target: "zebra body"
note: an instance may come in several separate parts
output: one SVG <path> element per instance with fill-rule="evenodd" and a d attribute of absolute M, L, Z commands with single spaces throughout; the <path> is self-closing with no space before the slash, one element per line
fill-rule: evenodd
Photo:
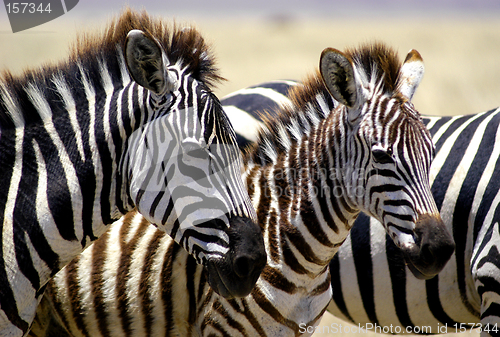
<path fill-rule="evenodd" d="M 500 258 L 498 254 L 500 241 L 498 224 L 500 220 L 498 194 L 500 181 L 496 177 L 500 176 L 499 146 L 500 126 L 500 108 L 478 114 L 449 117 L 424 117 L 423 121 L 433 137 L 437 152 L 430 171 L 431 189 L 442 218 L 448 229 L 453 235 L 456 245 L 456 251 L 441 273 L 429 280 L 418 280 L 405 265 L 402 255 L 376 219 L 360 214 L 348 237 L 330 264 L 333 296 L 327 311 L 338 317 L 356 324 L 376 324 L 380 327 L 400 327 L 399 331 L 416 331 L 414 327 L 427 327 L 420 332 L 458 332 L 484 326 L 493 335 L 500 330 Z M 293 81 L 276 81 L 262 84 L 235 92 L 221 101 L 231 120 L 251 119 L 255 128 L 240 129 L 239 125 L 235 124 L 239 144 L 245 147 L 256 141 L 259 128 L 263 125 L 260 113 L 265 109 L 270 115 L 281 105 L 291 103 L 287 95 L 288 91 L 301 83 Z M 483 331 L 481 335 L 488 336 L 488 331 Z"/>
<path fill-rule="evenodd" d="M 265 252 L 255 213 L 240 175 L 241 164 L 234 133 L 217 99 L 210 91 L 211 85 L 219 79 L 207 46 L 196 30 L 171 28 L 143 13 L 139 14 L 127 9 L 103 34 L 83 37 L 67 61 L 35 71 L 28 71 L 17 78 L 6 72 L 0 82 L 0 216 L 2 239 L 0 253 L 0 336 L 21 336 L 27 333 L 47 281 L 58 271 L 105 231 L 107 225 L 135 207 L 151 222 L 170 235 L 201 263 L 206 264 L 213 288 L 226 296 L 248 295 L 265 263 Z"/>
<path fill-rule="evenodd" d="M 443 229 L 428 187 L 425 182 L 433 151 L 429 135 L 409 101 L 421 77 L 408 76 L 422 68 L 422 61 L 414 50 L 402 67 L 393 52 L 379 44 L 343 53 L 329 48 L 323 52 L 318 73 L 292 93 L 292 104 L 278 112 L 276 118 L 268 120 L 256 143 L 245 156 L 244 178 L 262 230 L 268 261 L 255 287 L 247 297 L 232 299 L 222 297 L 209 288 L 207 273 L 172 242 L 166 253 L 159 241 L 167 238 L 147 225 L 139 215 L 130 215 L 114 226 L 107 239 L 87 250 L 60 273 L 50 284 L 47 295 L 39 309 L 33 336 L 41 336 L 66 329 L 71 336 L 142 336 L 151 335 L 186 336 L 282 336 L 307 335 L 318 322 L 331 299 L 329 262 L 346 238 L 358 213 L 362 210 L 376 216 L 402 249 L 406 251 L 410 262 L 426 276 L 438 272 L 451 254 L 454 246 L 447 231 L 438 232 L 438 242 L 432 236 L 420 234 Z M 421 257 L 413 253 L 417 242 L 426 247 Z M 392 207 L 397 199 L 403 207 Z M 427 254 L 437 257 L 436 261 L 430 261 Z M 415 163 L 405 161 L 412 157 Z"/>

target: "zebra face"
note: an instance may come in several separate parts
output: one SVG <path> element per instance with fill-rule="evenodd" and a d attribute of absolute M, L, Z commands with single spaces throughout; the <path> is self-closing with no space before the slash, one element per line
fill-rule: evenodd
<path fill-rule="evenodd" d="M 416 277 L 425 279 L 433 277 L 442 269 L 454 250 L 454 243 L 439 214 L 430 190 L 429 179 L 430 164 L 434 154 L 434 147 L 428 132 L 421 124 L 410 102 L 386 102 L 387 106 L 397 106 L 402 117 L 398 120 L 393 117 L 391 109 L 387 110 L 387 115 L 380 120 L 385 126 L 384 137 L 381 126 L 373 125 L 373 115 L 363 119 L 362 123 L 371 127 L 360 127 L 363 134 L 367 152 L 370 156 L 366 166 L 364 180 L 364 195 L 360 201 L 363 206 L 362 210 L 378 219 L 384 226 L 387 232 L 398 247 L 402 250 L 409 268 Z"/>
<path fill-rule="evenodd" d="M 334 98 L 342 104 L 339 109 L 344 113 L 343 117 L 349 127 L 345 132 L 347 137 L 343 179 L 348 197 L 356 207 L 379 220 L 395 243 L 402 251 L 410 268 L 418 278 L 432 278 L 444 267 L 454 250 L 454 243 L 440 216 L 431 193 L 429 182 L 429 171 L 434 152 L 434 148 L 431 137 L 410 101 L 423 73 L 423 61 L 416 51 L 410 51 L 403 66 L 395 65 L 392 72 L 387 62 L 379 64 L 371 69 L 371 73 L 367 73 L 363 65 L 369 63 L 361 56 L 354 60 L 335 49 L 327 49 L 323 53 L 320 65 L 322 75 L 326 86 Z M 391 74 L 397 78 L 395 84 L 387 79 Z M 385 75 L 377 75 L 382 70 Z"/>
<path fill-rule="evenodd" d="M 266 255 L 260 227 L 256 223 L 256 215 L 241 177 L 242 161 L 234 133 L 216 97 L 201 83 L 190 77 L 175 65 L 168 65 L 168 58 L 157 43 L 138 31 L 131 31 L 126 47 L 127 65 L 134 80 L 148 90 L 154 111 L 149 119 L 129 137 L 123 170 L 128 180 L 130 197 L 140 213 L 150 222 L 163 229 L 195 258 L 198 263 L 205 266 L 209 275 L 209 281 L 214 290 L 226 297 L 245 297 L 252 289 L 266 262 Z"/>

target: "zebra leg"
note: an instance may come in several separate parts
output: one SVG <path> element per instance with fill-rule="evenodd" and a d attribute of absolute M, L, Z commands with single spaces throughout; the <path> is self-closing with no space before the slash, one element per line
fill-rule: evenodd
<path fill-rule="evenodd" d="M 500 255 L 499 251 L 500 247 L 500 238 L 499 223 L 497 222 L 487 228 L 483 228 L 479 234 L 477 242 L 482 244 L 477 244 L 472 259 L 472 274 L 476 288 L 481 298 L 481 319 L 482 329 L 481 336 L 496 336 L 500 335 Z"/>

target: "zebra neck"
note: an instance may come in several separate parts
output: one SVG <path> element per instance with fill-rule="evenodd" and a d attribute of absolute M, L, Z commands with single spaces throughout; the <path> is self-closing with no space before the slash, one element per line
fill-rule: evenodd
<path fill-rule="evenodd" d="M 290 267 L 281 270 L 313 278 L 325 272 L 327 265 L 345 239 L 359 211 L 351 207 L 341 176 L 331 165 L 331 154 L 327 154 L 328 149 L 320 144 L 326 144 L 322 137 L 329 138 L 329 145 L 332 141 L 331 136 L 319 127 L 300 142 L 294 143 L 286 153 L 278 154 L 276 161 L 262 166 L 252 163 L 247 165 L 246 180 L 250 196 L 256 209 L 259 223 L 264 233 L 269 265 L 277 268 L 281 265 Z M 323 126 L 329 128 L 328 123 Z M 297 275 L 292 278 L 297 280 Z"/>
<path fill-rule="evenodd" d="M 117 170 L 125 139 L 131 131 L 132 125 L 137 126 L 141 120 L 139 114 L 145 112 L 142 90 L 123 79 L 117 84 L 108 72 L 114 71 L 103 66 L 100 73 L 91 75 L 99 78 L 91 78 L 83 66 L 76 64 L 68 71 L 53 74 L 50 81 L 28 83 L 11 101 L 11 111 L 18 113 L 13 129 L 3 129 L 0 141 L 0 151 L 3 155 L 0 165 L 4 177 L 0 185 L 0 198 L 10 202 L 2 202 L 2 224 L 8 238 L 4 242 L 13 242 L 14 237 L 23 239 L 20 247 L 25 244 L 45 262 L 38 274 L 28 275 L 34 288 L 39 289 L 60 266 L 68 262 L 105 231 L 105 225 L 112 222 L 130 208 L 125 192 L 121 174 Z M 132 108 L 123 112 L 122 103 L 127 107 Z M 127 104 L 132 99 L 134 104 Z M 4 93 L 1 98 L 5 101 Z"/>

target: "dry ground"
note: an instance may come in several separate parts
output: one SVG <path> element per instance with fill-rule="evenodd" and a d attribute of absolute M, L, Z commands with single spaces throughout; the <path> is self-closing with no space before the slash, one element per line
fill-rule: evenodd
<path fill-rule="evenodd" d="M 411 48 L 418 50 L 424 58 L 426 69 L 425 77 L 415 96 L 414 104 L 422 114 L 449 115 L 475 113 L 499 106 L 500 99 L 500 20 L 488 19 L 436 18 L 415 20 L 402 18 L 377 20 L 364 18 L 358 21 L 336 19 L 329 21 L 321 20 L 297 21 L 281 18 L 264 21 L 246 21 L 206 20 L 195 23 L 213 45 L 223 77 L 229 79 L 216 90 L 219 97 L 246 86 L 274 79 L 299 79 L 313 71 L 318 63 L 321 51 L 326 47 L 342 48 L 376 40 L 385 42 L 398 50 L 402 59 Z M 66 21 L 62 18 L 28 31 L 12 34 L 6 22 L 0 22 L 0 69 L 10 69 L 14 72 L 19 72 L 26 67 L 39 66 L 46 61 L 63 58 L 78 26 L 94 27 L 94 22 Z M 327 314 L 320 325 L 346 324 Z M 314 336 L 349 336 L 353 333 L 319 333 Z M 368 332 L 365 336 L 379 336 Z M 476 337 L 478 333 L 467 334 Z"/>

